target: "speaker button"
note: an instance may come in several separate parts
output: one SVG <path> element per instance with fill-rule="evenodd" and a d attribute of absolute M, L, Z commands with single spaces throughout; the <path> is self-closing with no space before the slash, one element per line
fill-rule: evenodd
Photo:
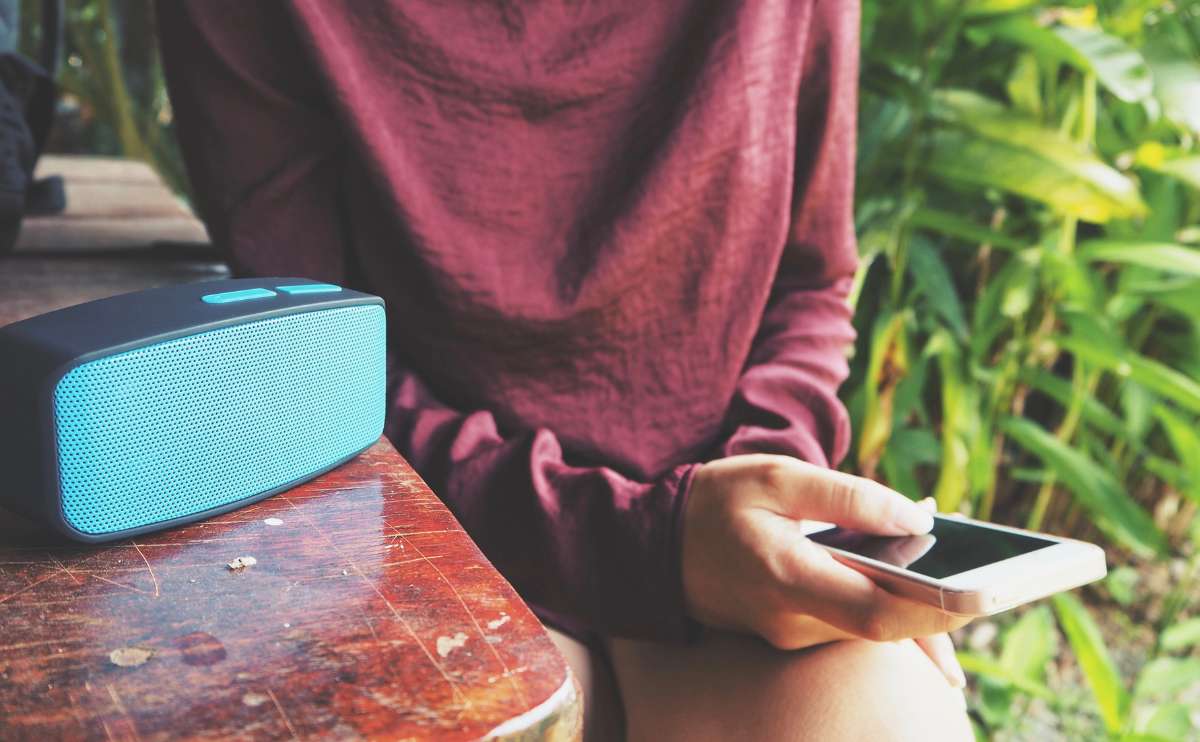
<path fill-rule="evenodd" d="M 204 295 L 202 299 L 205 303 L 216 304 L 221 304 L 251 300 L 269 298 L 277 296 L 276 292 L 263 288 L 254 288 L 242 290 L 234 291 Z"/>
<path fill-rule="evenodd" d="M 336 285 L 324 283 L 318 283 L 314 284 L 308 284 L 277 286 L 278 290 L 291 295 L 295 295 L 321 293 L 330 293 L 342 291 L 342 287 Z"/>

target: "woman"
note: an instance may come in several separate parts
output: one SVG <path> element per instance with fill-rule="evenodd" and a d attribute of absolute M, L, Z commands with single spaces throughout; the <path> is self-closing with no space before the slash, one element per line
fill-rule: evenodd
<path fill-rule="evenodd" d="M 548 626 L 586 689 L 587 738 L 673 739 L 728 738 L 970 738 L 948 631 L 960 623 L 942 612 L 891 596 L 804 539 L 797 521 L 806 517 L 893 534 L 928 530 L 928 513 L 880 485 L 829 470 L 848 449 L 848 420 L 835 391 L 846 375 L 845 348 L 853 337 L 845 299 L 857 261 L 851 220 L 858 11 L 839 0 L 378 3 L 326 0 L 160 3 L 162 46 L 181 139 L 201 215 L 239 273 L 298 275 L 353 285 L 387 299 L 392 360 L 387 434 Z"/>

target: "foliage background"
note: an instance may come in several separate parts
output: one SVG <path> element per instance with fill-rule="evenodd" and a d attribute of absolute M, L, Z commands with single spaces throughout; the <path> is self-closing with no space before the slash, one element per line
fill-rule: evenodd
<path fill-rule="evenodd" d="M 856 305 L 857 344 L 853 376 L 844 393 L 857 430 L 853 466 L 913 496 L 933 491 L 941 509 L 1098 540 L 1107 546 L 1113 575 L 1101 588 L 1068 594 L 1014 616 L 980 624 L 966 639 L 961 660 L 978 677 L 971 698 L 979 735 L 1003 738 L 1197 739 L 1200 623 L 1194 618 L 1200 483 L 1200 153 L 1200 3 L 1135 0 L 1060 4 L 1033 0 L 867 0 L 864 5 L 857 219 L 864 263 Z"/>
<path fill-rule="evenodd" d="M 933 491 L 944 510 L 1096 540 L 1107 546 L 1112 574 L 1103 584 L 971 626 L 959 639 L 962 662 L 972 676 L 969 704 L 980 739 L 1200 740 L 1200 555 L 1200 118 L 1200 1 L 864 0 L 857 220 L 863 264 L 854 298 L 859 335 L 845 396 L 857 433 L 849 467 L 917 498 Z M 69 0 L 61 114 L 52 149 L 120 155 L 149 160 L 182 195 L 188 193 L 153 37 L 150 0 Z M 24 0 L 24 49 L 37 43 L 38 1 Z"/>

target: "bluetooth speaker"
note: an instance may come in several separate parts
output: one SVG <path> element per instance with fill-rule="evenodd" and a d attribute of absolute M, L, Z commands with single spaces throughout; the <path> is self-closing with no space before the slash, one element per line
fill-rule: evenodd
<path fill-rule="evenodd" d="M 70 538 L 89 543 L 127 537 L 220 514 L 291 487 L 345 462 L 375 441 L 382 432 L 385 412 L 385 311 L 378 297 L 304 279 L 265 278 L 196 283 L 143 291 L 70 307 L 0 327 L 0 503 L 42 522 Z"/>

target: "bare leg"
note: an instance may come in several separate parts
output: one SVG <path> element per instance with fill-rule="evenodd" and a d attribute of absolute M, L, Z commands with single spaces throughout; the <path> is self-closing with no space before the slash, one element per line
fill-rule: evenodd
<path fill-rule="evenodd" d="M 619 742 L 623 737 L 623 715 L 620 700 L 609 664 L 604 657 L 599 656 L 582 643 L 554 629 L 547 627 L 548 632 L 561 653 L 565 656 L 582 688 L 584 699 L 584 742 Z"/>
<path fill-rule="evenodd" d="M 950 687 L 935 665 L 910 641 L 887 643 L 842 641 L 795 652 L 781 652 L 754 638 L 722 632 L 709 632 L 698 646 L 686 648 L 613 639 L 609 651 L 624 706 L 629 742 L 679 740 L 973 740 L 961 692 Z"/>

